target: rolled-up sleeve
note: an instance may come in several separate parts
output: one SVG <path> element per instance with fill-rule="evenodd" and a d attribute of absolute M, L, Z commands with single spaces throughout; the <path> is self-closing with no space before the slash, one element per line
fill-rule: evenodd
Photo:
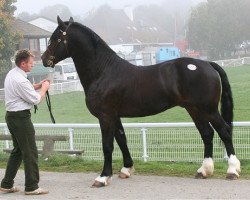
<path fill-rule="evenodd" d="M 29 80 L 22 82 L 18 85 L 17 86 L 17 87 L 21 87 L 17 89 L 17 92 L 23 100 L 31 104 L 35 105 L 39 104 L 41 99 L 41 95 L 35 90 L 33 86 L 29 81 Z"/>

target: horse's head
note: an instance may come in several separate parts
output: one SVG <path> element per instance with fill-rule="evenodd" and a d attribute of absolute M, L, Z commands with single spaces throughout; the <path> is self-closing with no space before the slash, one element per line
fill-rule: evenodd
<path fill-rule="evenodd" d="M 49 41 L 47 49 L 43 54 L 41 58 L 42 58 L 43 64 L 46 67 L 53 67 L 56 65 L 55 64 L 64 59 L 70 57 L 70 53 L 68 47 L 68 32 L 67 32 L 71 24 L 74 22 L 72 17 L 70 18 L 68 22 L 63 22 L 58 15 L 57 19 L 58 23 L 58 27 L 56 29 L 53 33 Z"/>

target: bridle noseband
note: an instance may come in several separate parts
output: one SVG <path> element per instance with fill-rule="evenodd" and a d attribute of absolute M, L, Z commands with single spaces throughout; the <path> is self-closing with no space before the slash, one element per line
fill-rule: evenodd
<path fill-rule="evenodd" d="M 62 34 L 58 40 L 57 38 L 57 42 L 54 48 L 52 49 L 55 51 L 52 51 L 51 47 L 50 49 L 50 44 L 49 44 L 47 49 L 50 54 L 49 58 L 47 62 L 48 66 L 51 66 L 49 67 L 53 66 L 55 59 L 56 59 L 55 54 L 57 48 L 59 44 L 63 41 L 67 54 L 68 56 L 69 54 L 67 43 L 68 43 L 67 40 L 67 31 L 71 24 L 70 22 L 69 24 L 65 30 L 66 31 L 64 31 L 60 29 L 60 31 Z"/>

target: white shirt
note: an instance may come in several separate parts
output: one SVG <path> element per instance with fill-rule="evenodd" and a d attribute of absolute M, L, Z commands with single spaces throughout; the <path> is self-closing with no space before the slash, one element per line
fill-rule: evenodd
<path fill-rule="evenodd" d="M 18 67 L 16 67 L 11 70 L 10 70 L 6 76 L 4 84 L 5 96 L 5 103 L 6 111 L 20 111 L 30 109 L 32 108 L 32 106 L 36 105 L 40 102 L 41 98 L 40 93 L 36 92 L 33 86 L 29 80 L 27 79 L 27 75 L 23 70 Z"/>

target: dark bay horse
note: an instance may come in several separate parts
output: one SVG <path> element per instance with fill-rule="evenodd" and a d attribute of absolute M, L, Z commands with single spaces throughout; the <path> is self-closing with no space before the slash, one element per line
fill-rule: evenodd
<path fill-rule="evenodd" d="M 210 62 L 189 58 L 180 58 L 149 66 L 136 66 L 119 57 L 99 36 L 90 29 L 74 21 L 71 17 L 69 21 L 64 22 L 58 17 L 58 26 L 52 35 L 47 49 L 42 56 L 43 63 L 45 67 L 53 67 L 58 62 L 68 57 L 72 57 L 82 85 L 83 85 L 86 98 L 86 104 L 90 112 L 99 119 L 101 129 L 104 158 L 104 164 L 102 172 L 95 180 L 94 186 L 98 187 L 103 186 L 108 184 L 112 175 L 112 157 L 114 137 L 117 142 L 122 152 L 124 165 L 120 173 L 120 178 L 126 178 L 130 176 L 133 170 L 133 161 L 129 151 L 123 126 L 120 119 L 122 117 L 140 117 L 157 114 L 175 106 L 180 106 L 186 109 L 193 120 L 199 132 L 204 143 L 204 160 L 201 167 L 197 171 L 196 178 L 205 178 L 212 174 L 214 169 L 213 158 L 213 142 L 214 128 L 218 133 L 224 144 L 229 158 L 228 163 L 227 178 L 232 179 L 238 179 L 240 171 L 240 161 L 236 158 L 233 145 L 232 138 L 233 102 L 230 85 L 226 74 L 222 68 L 214 62 Z M 221 114 L 219 113 L 218 108 L 219 101 L 221 104 Z"/>

